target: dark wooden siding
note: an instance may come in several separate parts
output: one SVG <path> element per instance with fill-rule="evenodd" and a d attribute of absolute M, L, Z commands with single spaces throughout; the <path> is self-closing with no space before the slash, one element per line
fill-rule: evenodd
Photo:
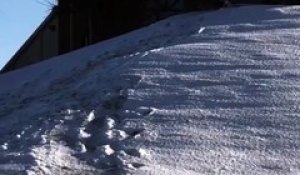
<path fill-rule="evenodd" d="M 104 0 L 91 0 L 87 1 L 77 0 L 66 0 L 62 1 L 59 1 L 59 20 L 60 18 L 59 27 L 59 36 L 60 40 L 59 45 L 59 51 L 61 54 L 88 45 L 122 34 L 134 29 L 142 26 L 146 18 L 145 11 L 145 1 L 137 0 Z"/>

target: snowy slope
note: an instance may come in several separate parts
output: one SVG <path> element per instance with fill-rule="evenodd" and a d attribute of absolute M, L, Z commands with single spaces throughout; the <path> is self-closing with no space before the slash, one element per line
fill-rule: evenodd
<path fill-rule="evenodd" d="M 226 175 L 241 174 L 271 175 L 281 174 L 296 175 L 300 174 L 300 33 L 300 7 L 258 6 L 230 8 L 208 13 L 192 13 L 174 17 L 120 37 L 91 46 L 30 67 L 0 76 L 0 174 L 71 174 L 131 174 L 194 175 L 199 174 Z"/>

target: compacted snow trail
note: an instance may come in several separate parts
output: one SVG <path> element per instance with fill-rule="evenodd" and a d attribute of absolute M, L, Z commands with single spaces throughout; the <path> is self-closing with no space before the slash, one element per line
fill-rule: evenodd
<path fill-rule="evenodd" d="M 300 7 L 249 6 L 251 7 L 230 8 L 208 13 L 194 13 L 173 17 L 148 27 L 121 37 L 21 70 L 0 76 L 0 174 L 108 174 L 131 174 L 194 175 L 198 174 L 225 175 L 254 174 L 258 175 L 275 174 L 300 175 L 300 26 Z"/>

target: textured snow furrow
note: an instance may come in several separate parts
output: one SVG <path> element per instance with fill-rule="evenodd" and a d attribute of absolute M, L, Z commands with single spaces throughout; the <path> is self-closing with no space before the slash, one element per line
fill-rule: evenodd
<path fill-rule="evenodd" d="M 235 40 L 233 36 L 220 37 L 219 43 L 214 45 L 187 44 L 172 46 L 139 59 L 134 66 L 134 75 L 141 75 L 145 77 L 128 99 L 143 99 L 148 101 L 150 106 L 159 108 L 148 120 L 155 125 L 157 137 L 145 139 L 145 145 L 156 154 L 152 157 L 153 164 L 160 165 L 153 169 L 145 171 L 148 173 L 161 174 L 175 161 L 177 168 L 186 170 L 186 173 L 215 174 L 293 174 L 299 171 L 299 151 L 300 139 L 298 118 L 286 119 L 287 115 L 294 115 L 298 113 L 299 94 L 298 73 L 293 71 L 299 68 L 298 45 L 281 44 L 281 38 L 288 36 L 289 29 L 279 31 L 285 33 L 272 38 L 273 42 L 266 44 L 260 44 L 260 37 L 267 33 L 265 28 L 261 35 L 259 30 L 255 30 L 256 35 L 251 36 L 254 40 L 244 48 L 239 46 L 246 40 Z M 183 113 L 183 111 L 190 111 L 194 106 L 208 110 L 207 115 L 200 110 L 195 112 L 196 116 Z M 251 53 L 259 51 L 255 56 Z M 172 173 L 176 174 L 176 170 L 172 169 Z M 201 36 L 198 42 L 202 42 Z M 209 28 L 204 31 L 209 32 Z M 197 38 L 193 38 L 194 43 Z M 134 104 L 139 102 L 129 102 Z M 285 73 L 290 71 L 294 73 Z"/>

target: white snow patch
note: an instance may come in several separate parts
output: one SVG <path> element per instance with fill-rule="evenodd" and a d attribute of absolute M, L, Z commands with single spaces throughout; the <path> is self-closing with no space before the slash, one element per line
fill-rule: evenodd
<path fill-rule="evenodd" d="M 201 27 L 198 31 L 198 34 L 201 34 L 205 29 L 205 27 Z"/>
<path fill-rule="evenodd" d="M 146 158 L 150 158 L 150 155 L 145 149 L 139 148 L 137 151 L 139 155 L 139 157 Z"/>
<path fill-rule="evenodd" d="M 86 132 L 85 133 L 85 128 L 83 127 L 81 128 L 79 128 L 79 138 L 83 139 L 91 137 L 91 134 L 90 134 Z"/>
<path fill-rule="evenodd" d="M 107 117 L 109 118 L 106 118 L 106 123 L 105 121 L 107 128 L 107 129 L 111 129 L 114 128 L 115 124 L 115 120 L 111 118 Z"/>
<path fill-rule="evenodd" d="M 87 121 L 90 122 L 94 120 L 95 118 L 95 111 L 94 110 L 90 112 L 87 117 Z"/>
<path fill-rule="evenodd" d="M 106 135 L 108 139 L 112 139 L 121 141 L 122 140 L 126 139 L 128 136 L 128 135 L 125 131 L 119 130 L 115 130 L 116 129 L 112 130 L 109 130 L 105 132 Z"/>
<path fill-rule="evenodd" d="M 8 148 L 8 143 L 6 142 L 2 145 L 1 146 L 1 147 L 3 150 L 7 150 Z"/>
<path fill-rule="evenodd" d="M 85 145 L 80 142 L 78 144 L 80 153 L 86 153 L 87 151 L 87 149 Z"/>
<path fill-rule="evenodd" d="M 115 152 L 111 147 L 110 145 L 103 145 L 102 147 L 101 145 L 100 151 L 104 153 L 104 154 L 108 156 L 114 154 Z"/>

